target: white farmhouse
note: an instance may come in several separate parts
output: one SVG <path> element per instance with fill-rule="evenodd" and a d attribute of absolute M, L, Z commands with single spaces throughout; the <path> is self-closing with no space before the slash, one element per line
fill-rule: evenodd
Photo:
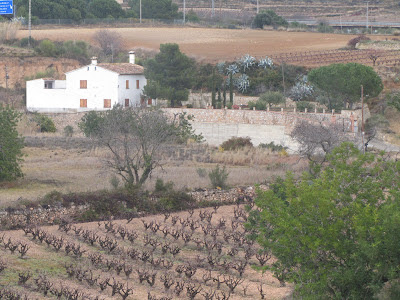
<path fill-rule="evenodd" d="M 95 110 L 104 110 L 111 109 L 114 105 L 119 104 L 126 107 L 130 106 L 151 105 L 151 99 L 145 103 L 142 94 L 143 89 L 147 82 L 144 74 L 144 70 L 142 66 L 135 64 L 135 54 L 132 50 L 129 54 L 129 63 L 97 63 L 97 58 L 92 58 L 91 64 L 66 73 L 66 80 L 57 80 L 49 78 L 44 78 L 35 80 L 27 81 L 26 86 L 27 98 L 26 96 L 27 110 L 34 112 L 71 112 Z"/>

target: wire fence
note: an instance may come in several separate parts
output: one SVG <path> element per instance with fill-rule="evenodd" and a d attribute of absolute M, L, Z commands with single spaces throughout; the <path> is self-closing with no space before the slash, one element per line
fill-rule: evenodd
<path fill-rule="evenodd" d="M 242 28 L 251 28 L 253 25 L 253 16 L 246 14 L 237 15 L 233 18 L 229 15 L 220 14 L 215 16 L 205 15 L 198 21 L 185 20 L 187 21 L 185 23 L 183 19 L 143 19 L 141 20 L 137 18 L 102 18 L 77 20 L 69 19 L 38 19 L 34 18 L 32 21 L 32 26 L 46 25 L 61 26 L 68 25 L 72 26 L 76 25 L 85 26 L 95 25 L 114 26 L 161 26 L 165 25 L 172 26 L 179 26 L 192 25 L 202 27 L 212 27 L 233 29 Z M 365 22 L 357 21 L 344 21 L 332 19 L 333 20 L 326 21 L 327 25 L 339 28 L 346 27 L 347 29 L 342 31 L 345 33 L 356 34 L 359 33 L 351 31 L 350 29 L 365 28 Z M 384 29 L 400 28 L 400 22 L 369 22 L 370 27 L 381 30 L 373 33 L 385 33 L 387 32 L 379 32 Z M 319 21 L 308 17 L 304 17 L 302 18 L 287 18 L 289 23 L 296 23 L 304 25 L 311 29 L 317 27 Z M 23 27 L 28 27 L 28 19 L 19 19 Z"/>
<path fill-rule="evenodd" d="M 185 22 L 181 19 L 142 19 L 142 20 L 135 18 L 103 18 L 101 19 L 84 19 L 80 20 L 64 19 L 36 19 L 32 20 L 32 26 L 47 25 L 94 25 L 105 25 L 109 26 L 112 25 L 116 26 L 120 25 L 131 26 L 153 26 L 164 25 L 183 26 L 187 24 L 197 25 L 203 27 L 215 27 L 230 28 L 232 29 L 246 27 L 251 27 L 251 22 L 247 22 L 245 23 L 237 21 L 215 20 L 202 20 L 194 22 L 189 20 Z M 21 22 L 22 26 L 28 28 L 28 20 L 22 18 Z"/>

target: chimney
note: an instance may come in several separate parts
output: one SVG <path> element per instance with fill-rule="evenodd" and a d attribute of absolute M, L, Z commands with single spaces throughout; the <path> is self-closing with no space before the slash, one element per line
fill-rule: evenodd
<path fill-rule="evenodd" d="M 92 57 L 91 60 L 91 64 L 93 65 L 97 65 L 97 57 Z"/>
<path fill-rule="evenodd" d="M 129 63 L 131 64 L 135 64 L 135 51 L 130 51 L 129 54 Z"/>

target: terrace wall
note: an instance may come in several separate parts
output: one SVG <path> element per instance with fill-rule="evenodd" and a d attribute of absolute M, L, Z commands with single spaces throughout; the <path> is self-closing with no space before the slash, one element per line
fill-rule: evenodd
<path fill-rule="evenodd" d="M 343 126 L 343 131 L 352 131 L 357 130 L 357 121 L 361 119 L 361 110 L 355 111 L 343 111 L 339 114 L 332 113 L 299 113 L 294 110 L 290 111 L 257 111 L 253 110 L 203 109 L 173 108 L 164 109 L 166 113 L 172 115 L 184 112 L 194 116 L 193 127 L 197 133 L 201 133 L 209 144 L 214 145 L 218 145 L 232 137 L 250 137 L 254 145 L 273 142 L 285 146 L 294 151 L 297 149 L 297 145 L 290 137 L 291 131 L 298 122 L 303 121 L 328 124 L 335 123 Z M 366 112 L 364 116 L 369 116 Z"/>

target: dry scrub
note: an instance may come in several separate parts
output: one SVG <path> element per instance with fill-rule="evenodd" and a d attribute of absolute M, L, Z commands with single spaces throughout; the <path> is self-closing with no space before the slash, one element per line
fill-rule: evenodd
<path fill-rule="evenodd" d="M 8 40 L 15 39 L 19 30 L 21 26 L 19 22 L 0 22 L 0 43 L 5 41 Z"/>

